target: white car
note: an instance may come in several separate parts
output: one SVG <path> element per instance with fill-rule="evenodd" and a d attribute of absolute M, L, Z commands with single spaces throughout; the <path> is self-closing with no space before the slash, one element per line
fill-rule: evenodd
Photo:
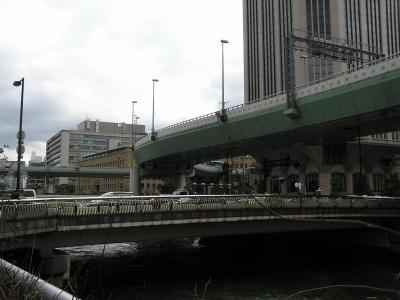
<path fill-rule="evenodd" d="M 92 205 L 95 204 L 99 204 L 108 202 L 116 200 L 116 201 L 120 200 L 120 197 L 130 197 L 135 196 L 135 194 L 131 192 L 122 192 L 116 191 L 118 192 L 108 192 L 98 196 L 98 199 L 92 200 L 88 203 Z"/>
<path fill-rule="evenodd" d="M 118 192 L 108 192 L 101 195 L 98 197 L 110 197 L 127 196 L 134 196 L 136 195 L 132 192 L 122 192 L 116 191 Z"/>
<path fill-rule="evenodd" d="M 189 191 L 188 191 L 184 189 L 179 189 L 175 191 L 174 190 L 173 195 L 189 195 Z"/>

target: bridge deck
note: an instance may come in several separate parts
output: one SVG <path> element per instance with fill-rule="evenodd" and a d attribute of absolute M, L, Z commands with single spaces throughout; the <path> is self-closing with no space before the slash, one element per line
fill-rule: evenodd
<path fill-rule="evenodd" d="M 400 53 L 396 55 L 339 75 L 325 81 L 297 89 L 297 103 L 300 117 L 296 119 L 291 119 L 284 115 L 286 108 L 286 94 L 281 94 L 274 97 L 228 109 L 226 122 L 221 122 L 215 113 L 184 122 L 159 130 L 155 141 L 151 141 L 150 136 L 141 139 L 135 145 L 135 157 L 138 163 L 167 160 L 178 163 L 195 161 L 199 162 L 224 157 L 228 149 L 236 148 L 247 149 L 255 148 L 258 144 L 285 144 L 295 142 L 303 142 L 322 143 L 326 139 L 330 140 L 351 139 L 355 133 L 351 131 L 344 131 L 342 127 L 360 125 L 362 135 L 374 133 L 378 130 L 384 131 L 398 128 L 400 123 Z"/>
<path fill-rule="evenodd" d="M 392 198 L 351 198 L 307 197 L 303 198 L 287 197 L 241 195 L 243 196 L 189 196 L 184 198 L 174 197 L 136 197 L 129 199 L 104 199 L 104 202 L 98 202 L 100 198 L 71 201 L 50 199 L 31 203 L 27 201 L 23 204 L 5 202 L 0 205 L 0 239 L 4 249 L 9 249 L 29 246 L 33 238 L 38 246 L 42 243 L 50 243 L 58 247 L 102 243 L 107 232 L 113 232 L 113 237 L 107 237 L 110 241 L 126 241 L 202 235 L 209 236 L 215 235 L 308 230 L 322 230 L 342 228 L 358 228 L 363 226 L 360 222 L 348 219 L 371 219 L 384 218 L 391 219 L 400 217 L 400 200 Z M 38 242 L 41 235 L 47 242 Z"/>

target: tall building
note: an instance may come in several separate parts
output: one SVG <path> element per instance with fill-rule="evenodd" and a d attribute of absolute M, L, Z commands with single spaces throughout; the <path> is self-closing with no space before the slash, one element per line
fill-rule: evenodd
<path fill-rule="evenodd" d="M 48 140 L 46 146 L 46 165 L 50 167 L 56 166 L 61 167 L 77 167 L 83 156 L 97 153 L 102 151 L 109 150 L 125 145 L 131 145 L 132 141 L 146 134 L 144 125 L 134 124 L 118 123 L 85 120 L 78 124 L 76 130 L 62 130 L 57 133 Z M 54 184 L 57 192 L 74 192 L 75 178 L 56 178 Z M 63 191 L 59 190 L 61 186 L 65 186 Z"/>
<path fill-rule="evenodd" d="M 30 188 L 35 189 L 37 194 L 43 194 L 46 188 L 46 177 L 44 176 L 34 176 L 28 175 L 27 177 L 26 184 L 26 188 Z M 41 156 L 37 156 L 35 151 L 31 151 L 31 159 L 29 162 L 29 166 L 32 166 L 41 167 L 46 165 Z"/>
<path fill-rule="evenodd" d="M 375 54 L 391 55 L 400 52 L 400 0 L 243 0 L 244 30 L 244 63 L 245 103 L 281 92 L 286 90 L 286 52 L 289 37 L 312 38 L 344 44 L 355 49 L 359 49 L 369 53 L 365 59 L 373 58 Z M 262 164 L 264 176 L 263 189 L 275 193 L 297 192 L 296 182 L 302 183 L 303 191 L 310 192 L 321 190 L 325 193 L 337 192 L 346 193 L 394 193 L 393 188 L 399 181 L 400 166 L 398 157 L 400 152 L 399 132 L 377 134 L 363 138 L 361 151 L 354 142 L 338 145 L 288 145 L 284 147 L 266 149 Z M 322 58 L 311 51 L 294 51 L 295 85 L 300 86 L 332 75 L 364 63 L 363 58 L 356 61 L 341 62 Z M 282 161 L 282 157 L 288 157 L 288 164 L 277 163 Z"/>
<path fill-rule="evenodd" d="M 285 90 L 285 59 L 286 37 L 293 34 L 301 37 L 310 36 L 328 40 L 339 40 L 348 42 L 353 46 L 367 51 L 389 55 L 400 52 L 400 0 L 394 0 L 294 0 L 243 0 L 244 22 L 245 101 L 250 101 L 271 95 Z M 330 61 L 316 57 L 307 52 L 295 51 L 296 86 L 323 78 L 361 63 L 359 62 L 350 64 Z"/>

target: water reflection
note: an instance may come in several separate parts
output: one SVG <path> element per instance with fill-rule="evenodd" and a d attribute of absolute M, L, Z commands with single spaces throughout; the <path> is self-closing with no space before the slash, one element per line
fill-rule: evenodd
<path fill-rule="evenodd" d="M 298 235 L 241 237 L 236 237 L 198 241 L 193 239 L 139 243 L 129 243 L 89 246 L 65 249 L 71 254 L 72 282 L 77 288 L 80 296 L 86 299 L 251 299 L 282 299 L 286 296 L 301 290 L 336 284 L 369 285 L 389 289 L 400 289 L 400 268 L 399 255 L 385 250 L 374 248 L 363 248 L 317 243 L 315 236 Z M 298 296 L 295 299 L 400 299 L 398 295 L 355 289 L 336 288 Z"/>

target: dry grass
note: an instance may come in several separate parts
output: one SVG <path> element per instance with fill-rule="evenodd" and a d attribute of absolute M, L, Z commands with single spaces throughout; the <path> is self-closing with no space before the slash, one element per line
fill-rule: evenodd
<path fill-rule="evenodd" d="M 40 285 L 36 280 L 31 278 L 27 278 L 21 279 L 16 276 L 16 271 L 8 270 L 2 265 L 0 265 L 0 299 L 15 300 L 40 300 L 41 298 L 39 294 Z"/>

